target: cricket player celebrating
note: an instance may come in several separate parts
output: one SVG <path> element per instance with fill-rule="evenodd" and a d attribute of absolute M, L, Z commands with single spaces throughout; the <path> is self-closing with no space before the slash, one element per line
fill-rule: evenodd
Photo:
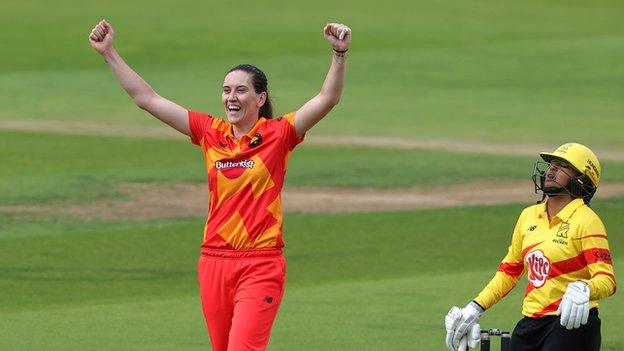
<path fill-rule="evenodd" d="M 239 65 L 228 71 L 224 79 L 221 98 L 227 120 L 188 110 L 160 96 L 134 71 L 126 64 L 113 46 L 114 29 L 106 22 L 101 20 L 88 35 L 91 45 L 103 58 L 120 84 L 138 106 L 190 138 L 192 142 L 200 147 L 205 159 L 209 190 L 209 216 L 206 222 L 198 267 L 198 276 L 202 306 L 213 349 L 219 351 L 264 350 L 284 292 L 285 282 L 285 262 L 283 253 L 281 194 L 288 158 L 291 152 L 304 139 L 304 134 L 325 116 L 339 102 L 343 89 L 348 49 L 351 42 L 351 29 L 342 24 L 331 23 L 324 26 L 324 35 L 332 49 L 331 65 L 319 93 L 295 112 L 274 118 L 268 88 L 267 78 L 261 70 L 251 65 Z"/>
<path fill-rule="evenodd" d="M 465 350 L 467 346 L 475 348 L 479 345 L 480 334 L 478 321 L 481 314 L 509 293 L 524 272 L 528 274 L 528 283 L 525 291 L 522 308 L 523 319 L 518 322 L 512 334 L 510 346 L 511 351 L 537 350 L 542 351 L 599 351 L 601 342 L 600 321 L 598 314 L 598 300 L 615 293 L 616 285 L 605 227 L 596 213 L 587 206 L 600 184 L 601 168 L 599 161 L 590 149 L 577 143 L 566 143 L 551 153 L 540 153 L 541 158 L 546 162 L 536 162 L 533 173 L 536 192 L 543 194 L 542 202 L 524 209 L 518 219 L 507 254 L 502 261 L 496 274 L 475 299 L 462 308 L 453 306 L 445 318 L 447 350 Z"/>

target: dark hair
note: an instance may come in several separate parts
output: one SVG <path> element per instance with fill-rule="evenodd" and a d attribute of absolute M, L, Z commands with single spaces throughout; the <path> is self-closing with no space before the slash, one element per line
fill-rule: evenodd
<path fill-rule="evenodd" d="M 234 71 L 240 70 L 250 74 L 255 93 L 266 92 L 266 99 L 264 104 L 260 107 L 259 112 L 260 117 L 271 118 L 273 117 L 273 111 L 268 89 L 268 81 L 265 74 L 258 68 L 250 64 L 241 64 L 227 71 L 228 74 Z"/>

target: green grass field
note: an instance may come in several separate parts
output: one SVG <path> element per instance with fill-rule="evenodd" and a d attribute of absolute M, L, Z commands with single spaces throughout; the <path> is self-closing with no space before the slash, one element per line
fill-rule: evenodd
<path fill-rule="evenodd" d="M 339 110 L 315 131 L 352 134 L 385 134 L 475 140 L 541 142 L 548 140 L 556 145 L 571 138 L 599 146 L 624 148 L 618 128 L 621 122 L 624 69 L 618 60 L 624 53 L 620 20 L 621 2 L 602 0 L 590 4 L 580 1 L 539 2 L 489 1 L 393 1 L 382 4 L 373 0 L 337 3 L 325 0 L 307 4 L 272 0 L 259 3 L 244 1 L 235 7 L 227 1 L 184 1 L 176 4 L 148 1 L 110 1 L 100 5 L 65 0 L 61 3 L 50 1 L 4 3 L 0 20 L 12 29 L 0 35 L 7 54 L 0 58 L 0 119 L 107 120 L 116 123 L 148 123 L 143 113 L 132 105 L 87 42 L 87 34 L 98 19 L 105 17 L 114 25 L 119 51 L 162 94 L 190 108 L 221 114 L 219 92 L 224 71 L 241 62 L 253 61 L 267 72 L 279 111 L 286 112 L 297 108 L 318 91 L 329 62 L 329 51 L 321 35 L 322 24 L 333 19 L 352 25 L 354 33 L 347 88 Z"/>
<path fill-rule="evenodd" d="M 278 112 L 293 111 L 318 91 L 329 63 L 329 49 L 320 35 L 323 24 L 334 19 L 352 26 L 354 34 L 345 93 L 338 108 L 309 134 L 314 135 L 375 135 L 484 142 L 558 144 L 572 139 L 605 150 L 623 150 L 624 78 L 624 27 L 620 25 L 624 4 L 617 1 L 390 1 L 296 2 L 274 1 L 184 1 L 176 3 L 146 1 L 91 3 L 49 0 L 33 2 L 8 1 L 0 4 L 0 37 L 5 55 L 0 55 L 0 122 L 17 120 L 54 121 L 67 126 L 68 134 L 0 130 L 0 350 L 207 350 L 209 343 L 200 309 L 195 272 L 204 218 L 89 221 L 49 215 L 34 216 L 2 210 L 20 205 L 64 206 L 117 199 L 119 182 L 206 181 L 200 151 L 186 141 L 70 135 L 73 121 L 93 121 L 138 128 L 158 123 L 134 106 L 87 43 L 87 35 L 99 18 L 107 18 L 115 28 L 117 47 L 124 57 L 159 93 L 189 108 L 220 114 L 220 84 L 226 69 L 246 61 L 265 69 Z M 444 350 L 444 316 L 451 305 L 468 303 L 493 274 L 506 250 L 518 213 L 526 204 L 415 211 L 348 214 L 290 214 L 284 219 L 289 286 L 269 344 L 269 350 Z M 303 145 L 291 157 L 287 186 L 324 187 L 424 188 L 478 181 L 528 181 L 534 157 L 344 146 Z M 593 205 L 607 226 L 618 281 L 622 281 L 624 197 L 598 201 Z M 624 350 L 624 337 L 617 327 L 624 322 L 624 302 L 618 294 L 601 302 L 603 350 Z M 512 293 L 482 317 L 482 326 L 512 329 L 519 317 L 524 281 Z M 603 162 L 605 181 L 624 181 L 624 162 Z"/>
<path fill-rule="evenodd" d="M 83 136 L 69 136 L 49 134 L 3 132 L 0 156 L 6 166 L 0 169 L 0 189 L 5 204 L 60 203 L 77 203 L 121 196 L 111 186 L 117 182 L 137 182 L 186 180 L 205 183 L 205 171 L 200 150 L 188 142 L 183 141 Z M 485 155 L 470 153 L 458 153 L 442 151 L 378 149 L 367 147 L 308 146 L 303 144 L 294 154 L 290 161 L 290 168 L 286 182 L 288 186 L 366 187 L 392 188 L 409 187 L 425 187 L 493 180 L 528 180 L 536 157 Z M 606 172 L 603 181 L 624 181 L 624 163 L 602 162 Z M 527 192 L 532 190 L 530 181 L 527 185 Z M 129 151 L 134 157 L 125 157 Z"/>
<path fill-rule="evenodd" d="M 292 215 L 286 221 L 288 269 L 288 292 L 275 329 L 272 349 L 425 349 L 441 349 L 442 318 L 451 304 L 463 303 L 474 295 L 493 273 L 508 244 L 509 236 L 520 205 L 415 212 L 335 215 Z M 0 349 L 64 349 L 68 350 L 121 348 L 134 350 L 147 349 L 205 349 L 206 338 L 198 305 L 194 268 L 201 220 L 107 223 L 69 223 L 36 232 L 16 227 L 3 233 L 2 246 L 6 253 L 0 259 L 4 298 L 0 305 L 3 336 Z M 518 287 L 513 295 L 484 315 L 483 324 L 511 329 L 518 318 L 522 288 Z M 623 347 L 616 326 L 623 316 L 619 298 L 605 300 L 602 311 L 605 348 Z M 624 225 L 620 214 L 624 207 L 624 199 L 603 202 L 597 209 L 612 227 Z M 612 250 L 622 252 L 622 241 L 615 240 Z M 25 257 L 25 248 L 36 248 L 36 254 Z"/>

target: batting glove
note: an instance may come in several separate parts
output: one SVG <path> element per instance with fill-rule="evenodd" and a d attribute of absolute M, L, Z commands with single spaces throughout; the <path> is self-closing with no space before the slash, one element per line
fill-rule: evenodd
<path fill-rule="evenodd" d="M 569 284 L 560 304 L 558 310 L 557 314 L 560 315 L 560 324 L 568 329 L 578 328 L 582 325 L 586 324 L 588 320 L 589 312 L 590 290 L 588 284 L 582 281 L 576 281 Z"/>
<path fill-rule="evenodd" d="M 473 348 L 478 348 L 480 339 L 480 326 L 478 323 L 479 316 L 483 313 L 483 309 L 474 302 L 470 302 L 466 307 L 462 308 L 455 306 L 452 307 L 445 318 L 446 336 L 446 346 L 449 351 L 462 351 L 466 350 L 466 346 Z"/>

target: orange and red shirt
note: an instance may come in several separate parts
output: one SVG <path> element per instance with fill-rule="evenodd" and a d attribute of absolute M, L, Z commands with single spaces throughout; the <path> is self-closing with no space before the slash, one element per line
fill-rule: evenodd
<path fill-rule="evenodd" d="M 598 300 L 611 295 L 615 292 L 616 284 L 606 231 L 602 222 L 595 212 L 584 203 L 582 199 L 574 199 L 549 221 L 546 209 L 546 202 L 524 209 L 517 222 L 507 254 L 500 264 L 498 272 L 474 300 L 486 309 L 493 305 L 511 291 L 525 271 L 528 279 L 522 306 L 522 313 L 526 316 L 537 318 L 548 315 L 555 315 L 569 283 L 579 280 L 585 281 L 590 286 L 590 308 L 598 307 Z"/>
<path fill-rule="evenodd" d="M 297 136 L 294 126 L 295 113 L 290 113 L 275 119 L 260 118 L 248 133 L 238 140 L 234 137 L 231 124 L 224 120 L 202 113 L 188 111 L 192 143 L 201 146 L 204 155 L 208 179 L 209 197 L 209 215 L 204 228 L 203 248 L 230 250 L 277 248 L 283 247 L 281 195 L 289 154 L 303 140 L 303 136 Z"/>

